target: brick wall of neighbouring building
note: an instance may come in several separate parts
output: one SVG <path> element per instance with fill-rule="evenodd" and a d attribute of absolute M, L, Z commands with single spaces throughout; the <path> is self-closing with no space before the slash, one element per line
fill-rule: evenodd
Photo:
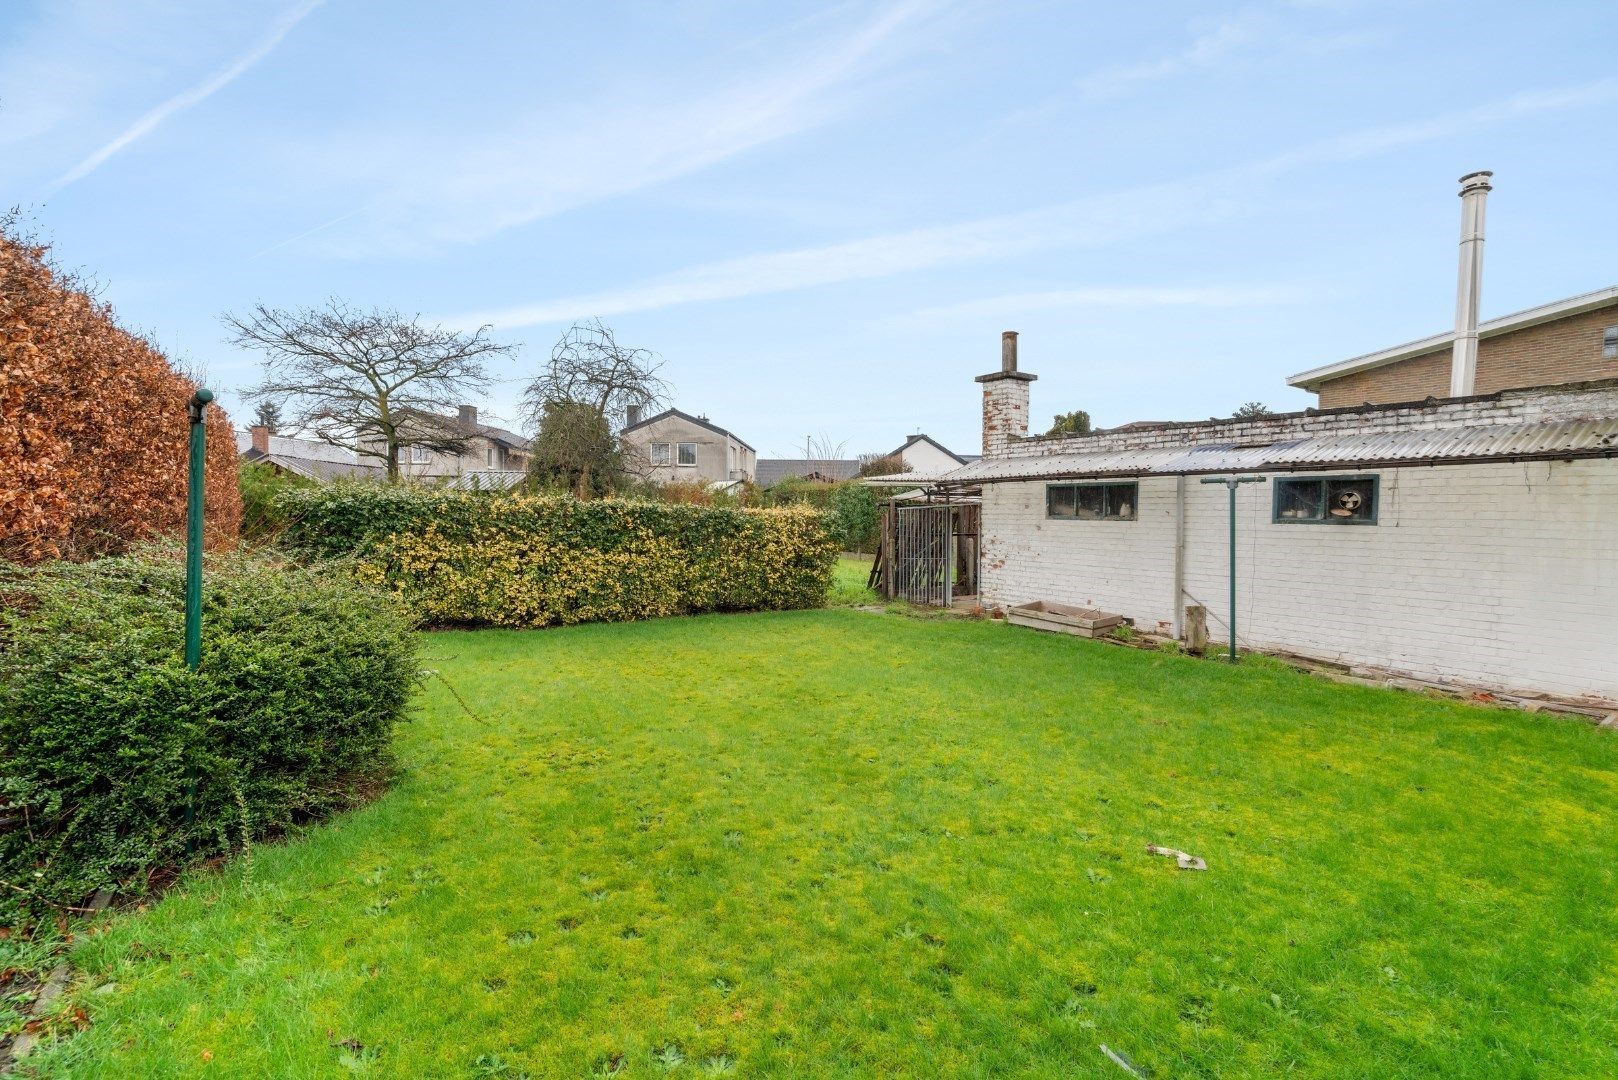
<path fill-rule="evenodd" d="M 1484 339 L 1479 342 L 1476 394 L 1489 394 L 1504 389 L 1613 378 L 1618 376 L 1618 359 L 1602 357 L 1603 331 L 1618 324 L 1618 304 Z M 1443 397 L 1449 394 L 1451 349 L 1448 344 L 1437 350 L 1391 364 L 1324 382 L 1318 389 L 1320 408 L 1331 408 L 1363 404 L 1419 400 L 1430 396 Z"/>

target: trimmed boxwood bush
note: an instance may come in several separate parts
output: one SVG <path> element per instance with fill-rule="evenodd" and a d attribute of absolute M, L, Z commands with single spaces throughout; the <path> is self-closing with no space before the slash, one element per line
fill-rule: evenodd
<path fill-rule="evenodd" d="M 387 770 L 390 729 L 403 713 L 416 680 L 415 637 L 391 600 L 337 569 L 307 569 L 258 556 L 230 555 L 211 560 L 205 578 L 203 655 L 197 674 L 183 666 L 183 564 L 169 552 L 138 556 L 0 570 L 0 877 L 12 885 L 0 900 L 0 916 L 36 900 L 70 903 L 104 884 L 138 889 L 146 870 L 180 860 L 188 851 L 203 856 L 345 805 Z"/>
<path fill-rule="evenodd" d="M 389 588 L 423 623 L 531 627 L 594 621 L 616 621 L 713 611 L 773 610 L 824 606 L 838 545 L 821 513 L 806 509 L 750 510 L 617 500 L 580 501 L 565 496 L 477 495 L 450 491 L 352 486 L 281 494 L 291 525 L 283 541 L 316 555 L 355 554 L 360 579 Z"/>

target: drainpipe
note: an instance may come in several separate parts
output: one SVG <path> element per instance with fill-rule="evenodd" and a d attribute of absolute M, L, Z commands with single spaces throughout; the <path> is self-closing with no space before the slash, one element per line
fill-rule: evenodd
<path fill-rule="evenodd" d="M 1186 476 L 1176 476 L 1175 505 L 1175 531 L 1173 599 L 1172 610 L 1174 640 L 1184 640 L 1184 620 L 1183 601 L 1185 593 L 1186 549 Z"/>
<path fill-rule="evenodd" d="M 1455 331 L 1452 352 L 1451 397 L 1472 396 L 1476 391 L 1479 307 L 1484 239 L 1485 205 L 1487 194 L 1492 188 L 1490 171 L 1477 171 L 1461 177 L 1462 220 L 1460 244 Z"/>

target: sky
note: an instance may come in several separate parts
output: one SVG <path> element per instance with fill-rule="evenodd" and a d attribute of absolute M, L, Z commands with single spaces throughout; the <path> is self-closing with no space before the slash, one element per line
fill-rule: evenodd
<path fill-rule="evenodd" d="M 1460 174 L 1492 168 L 1483 292 L 1484 318 L 1618 283 L 1616 4 L 1422 0 L 1132 4 L 1000 0 L 723 3 L 707 0 L 523 4 L 481 0 L 9 0 L 0 5 L 0 206 L 17 206 L 59 264 L 88 274 L 123 322 L 205 376 L 240 425 L 260 362 L 227 343 L 219 316 L 253 306 L 306 307 L 334 297 L 491 333 L 520 349 L 495 367 L 484 414 L 519 427 L 521 391 L 570 322 L 599 315 L 625 343 L 657 352 L 677 406 L 733 430 L 766 457 L 801 457 L 806 438 L 853 453 L 889 451 L 920 430 L 962 453 L 979 449 L 979 375 L 998 367 L 1000 331 L 1018 329 L 1035 422 L 1081 407 L 1100 425 L 1227 415 L 1249 400 L 1289 411 L 1312 403 L 1288 375 L 1447 329 L 1453 322 Z"/>

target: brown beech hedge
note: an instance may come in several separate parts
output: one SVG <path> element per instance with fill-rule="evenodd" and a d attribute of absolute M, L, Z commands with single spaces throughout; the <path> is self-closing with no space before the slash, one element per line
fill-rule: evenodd
<path fill-rule="evenodd" d="M 82 559 L 121 552 L 140 539 L 181 531 L 185 518 L 188 424 L 184 405 L 196 388 L 149 342 L 117 326 L 110 309 L 50 265 L 45 247 L 18 237 L 10 223 L 0 218 L 0 558 L 28 564 L 51 558 Z M 209 409 L 206 522 L 209 543 L 216 546 L 236 537 L 242 509 L 236 479 L 237 453 L 229 419 L 215 407 Z"/>

